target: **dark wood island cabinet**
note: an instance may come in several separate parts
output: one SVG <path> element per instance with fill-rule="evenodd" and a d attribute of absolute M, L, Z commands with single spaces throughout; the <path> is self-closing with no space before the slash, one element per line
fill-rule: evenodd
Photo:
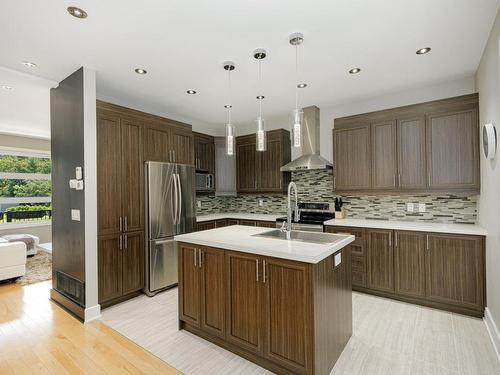
<path fill-rule="evenodd" d="M 329 374 L 352 334 L 352 312 L 350 247 L 345 247 L 315 264 L 187 243 L 178 242 L 179 276 L 179 323 L 180 327 L 212 342 L 278 374 Z M 342 262 L 334 267 L 334 257 L 340 253 Z"/>

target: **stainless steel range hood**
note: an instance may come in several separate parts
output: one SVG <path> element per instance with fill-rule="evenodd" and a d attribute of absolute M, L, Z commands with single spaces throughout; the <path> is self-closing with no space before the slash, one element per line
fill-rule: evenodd
<path fill-rule="evenodd" d="M 309 107 L 303 108 L 304 116 L 304 123 L 302 129 L 302 155 L 289 163 L 281 167 L 281 171 L 288 171 L 309 170 L 333 168 L 333 165 L 321 156 L 320 155 L 320 109 L 314 105 Z"/>

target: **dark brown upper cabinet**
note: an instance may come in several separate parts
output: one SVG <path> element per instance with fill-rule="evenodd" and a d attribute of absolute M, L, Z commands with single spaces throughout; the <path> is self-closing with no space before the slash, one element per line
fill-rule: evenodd
<path fill-rule="evenodd" d="M 397 133 L 398 161 L 397 188 L 404 190 L 415 190 L 426 189 L 426 157 L 425 134 L 425 117 L 418 117 L 397 119 Z"/>
<path fill-rule="evenodd" d="M 366 190 L 371 188 L 371 145 L 370 124 L 363 124 L 357 123 L 352 126 L 347 128 L 337 128 L 333 130 L 334 140 L 334 189 L 339 190 Z"/>
<path fill-rule="evenodd" d="M 193 136 L 190 128 L 164 122 L 147 121 L 145 125 L 145 141 L 144 148 L 145 152 L 144 156 L 146 161 L 150 161 L 167 162 L 185 164 L 194 164 L 194 149 Z"/>
<path fill-rule="evenodd" d="M 427 139 L 428 157 L 427 161 L 428 171 L 428 183 L 430 188 L 437 189 L 459 188 L 470 189 L 479 189 L 479 144 L 478 111 L 476 107 L 463 110 L 453 110 L 437 114 L 431 114 L 427 116 Z"/>
<path fill-rule="evenodd" d="M 267 150 L 262 152 L 256 151 L 256 145 L 255 134 L 248 135 L 237 137 L 236 144 L 237 172 L 237 192 L 282 192 L 287 186 L 290 179 L 290 172 L 281 172 L 280 168 L 291 160 L 291 154 L 290 133 L 282 129 L 267 131 Z"/>
<path fill-rule="evenodd" d="M 97 156 L 98 214 L 98 234 L 102 235 L 127 231 L 143 230 L 144 221 L 143 202 L 143 175 L 142 152 L 142 135 L 140 123 L 132 119 L 121 117 L 105 111 L 98 111 L 97 118 Z"/>
<path fill-rule="evenodd" d="M 396 129 L 396 125 L 395 121 L 387 121 L 383 122 L 375 123 L 371 124 L 372 152 L 372 187 L 375 189 L 395 189 L 397 182 L 397 178 L 396 174 L 397 166 Z"/>
<path fill-rule="evenodd" d="M 473 94 L 463 96 L 386 110 L 336 119 L 333 132 L 334 144 L 334 188 L 338 191 L 394 192 L 409 191 L 479 191 L 479 140 L 478 95 Z"/>
<path fill-rule="evenodd" d="M 201 170 L 206 171 L 212 174 L 215 174 L 215 146 L 214 137 L 200 133 L 193 133 L 194 137 L 195 166 L 197 170 Z"/>

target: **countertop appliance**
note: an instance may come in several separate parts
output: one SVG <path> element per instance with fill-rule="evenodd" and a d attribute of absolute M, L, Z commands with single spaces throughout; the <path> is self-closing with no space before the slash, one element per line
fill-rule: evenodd
<path fill-rule="evenodd" d="M 301 203 L 298 203 L 298 218 L 293 215 L 292 224 L 292 230 L 312 231 L 317 232 L 323 232 L 323 222 L 335 218 L 335 212 L 332 204 L 324 202 L 319 203 L 311 202 L 305 202 Z M 288 219 L 285 217 L 276 218 L 276 227 L 281 229 L 282 223 Z"/>
<path fill-rule="evenodd" d="M 208 172 L 204 172 L 196 171 L 195 177 L 196 183 L 196 192 L 213 192 L 214 190 L 214 176 Z"/>
<path fill-rule="evenodd" d="M 177 251 L 173 236 L 194 231 L 196 222 L 195 201 L 195 170 L 193 166 L 171 163 L 145 162 L 146 195 L 145 199 L 146 213 L 146 247 L 145 275 L 146 279 L 144 292 L 148 295 L 152 296 L 164 289 L 174 286 L 178 283 Z"/>

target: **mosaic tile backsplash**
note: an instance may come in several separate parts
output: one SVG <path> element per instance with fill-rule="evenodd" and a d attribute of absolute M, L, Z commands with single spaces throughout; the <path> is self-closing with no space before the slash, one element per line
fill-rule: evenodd
<path fill-rule="evenodd" d="M 347 218 L 386 220 L 419 221 L 449 223 L 466 223 L 475 224 L 477 220 L 477 195 L 422 193 L 424 194 L 372 195 L 354 195 L 342 196 Z M 241 194 L 236 197 L 220 197 L 201 195 L 196 198 L 201 201 L 202 207 L 197 209 L 198 214 L 229 212 L 270 213 L 277 214 L 286 212 L 286 195 L 268 194 Z M 292 173 L 292 180 L 297 184 L 300 201 L 332 202 L 336 196 L 333 192 L 333 181 L 332 170 L 316 170 L 314 171 L 301 171 Z M 426 212 L 406 212 L 406 203 L 425 203 Z M 259 206 L 260 199 L 264 205 Z"/>

